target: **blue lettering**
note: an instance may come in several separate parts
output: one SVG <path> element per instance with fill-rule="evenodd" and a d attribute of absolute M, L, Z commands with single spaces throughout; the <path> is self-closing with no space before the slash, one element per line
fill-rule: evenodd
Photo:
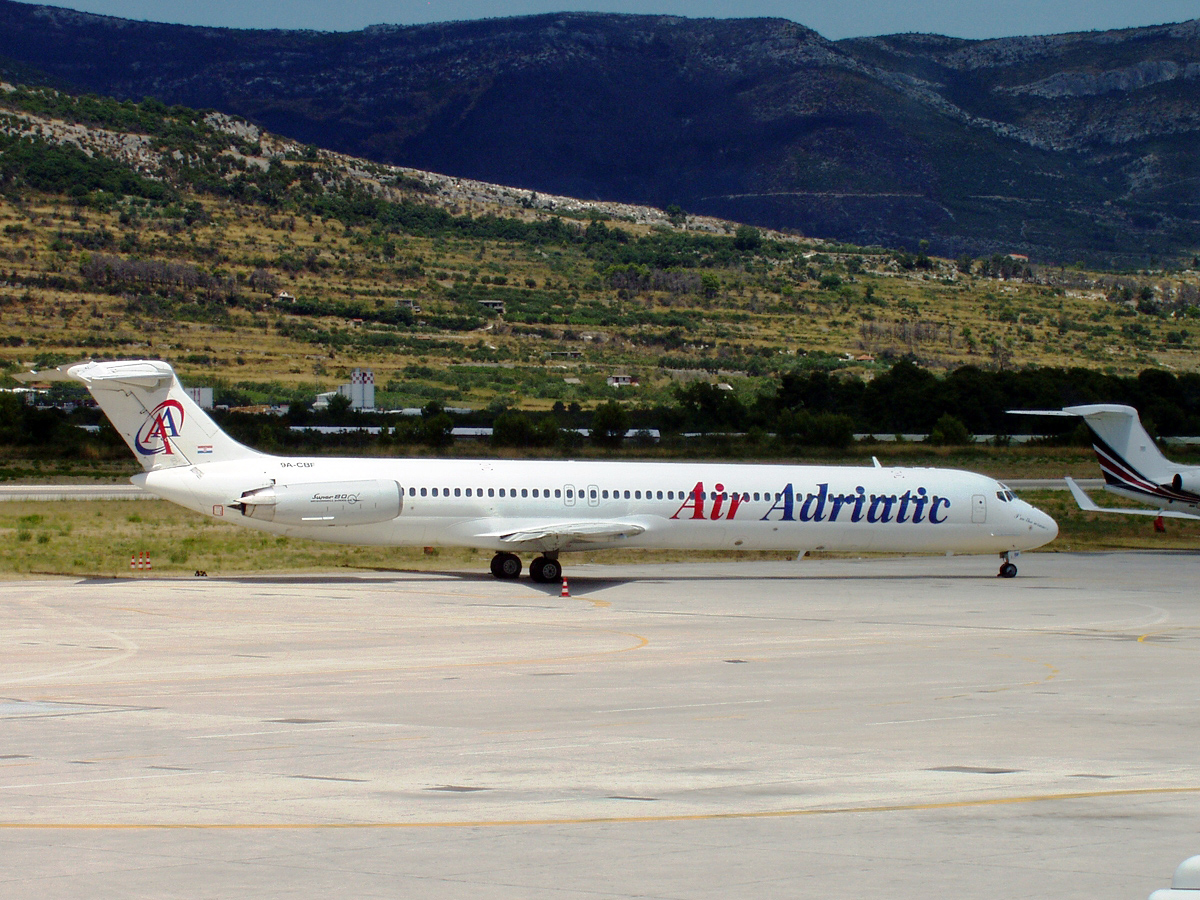
<path fill-rule="evenodd" d="M 863 507 L 866 500 L 865 490 L 861 485 L 856 488 L 856 495 L 852 495 L 853 499 L 854 510 L 851 517 L 851 522 L 859 522 L 863 517 Z"/>
<path fill-rule="evenodd" d="M 818 494 L 808 493 L 799 511 L 799 520 L 805 522 L 811 521 L 820 522 L 825 520 L 825 505 L 828 494 L 828 483 L 818 484 Z"/>
<path fill-rule="evenodd" d="M 872 495 L 870 504 L 867 515 L 867 521 L 870 523 L 881 522 L 886 523 L 891 521 L 891 508 L 898 498 L 894 495 Z"/>
<path fill-rule="evenodd" d="M 777 497 L 774 504 L 759 521 L 765 521 L 769 520 L 770 515 L 777 510 L 781 510 L 782 513 L 780 521 L 794 521 L 793 508 L 793 497 L 794 491 L 793 486 L 790 482 Z"/>
<path fill-rule="evenodd" d="M 896 523 L 901 523 L 905 522 L 909 503 L 911 499 L 911 492 L 907 491 L 899 497 L 899 505 L 896 518 Z"/>
<path fill-rule="evenodd" d="M 920 487 L 917 490 L 917 496 L 914 500 L 914 513 L 911 521 L 914 523 L 920 523 L 923 519 L 923 511 L 928 501 L 926 488 Z"/>
<path fill-rule="evenodd" d="M 937 516 L 939 505 L 944 506 L 947 510 L 951 505 L 951 501 L 947 498 L 934 496 L 930 510 L 929 521 L 934 524 L 939 524 L 946 521 L 947 515 L 938 520 Z"/>

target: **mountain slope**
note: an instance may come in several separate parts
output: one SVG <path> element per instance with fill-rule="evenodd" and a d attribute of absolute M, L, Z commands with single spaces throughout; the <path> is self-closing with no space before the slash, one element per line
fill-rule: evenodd
<path fill-rule="evenodd" d="M 1192 256 L 1200 244 L 1200 178 L 1194 148 L 1200 124 L 1200 24 L 982 42 L 912 35 L 833 42 L 785 20 L 698 20 L 650 16 L 567 14 L 410 27 L 381 26 L 350 34 L 196 28 L 127 21 L 0 1 L 0 54 L 79 88 L 137 100 L 144 96 L 237 114 L 294 139 L 386 162 L 558 194 L 652 204 L 870 244 L 915 246 L 923 239 L 942 254 L 1022 252 L 1041 259 L 1144 266 L 1154 257 Z"/>
<path fill-rule="evenodd" d="M 377 164 L 301 145 L 224 114 L 0 84 L 0 366 L 49 365 L 94 354 L 157 354 L 227 378 L 347 379 L 349 366 L 373 366 L 396 407 L 438 401 L 579 403 L 612 397 L 605 378 L 614 372 L 639 376 L 636 403 L 653 405 L 705 371 L 731 378 L 749 404 L 766 377 L 790 370 L 880 372 L 902 355 L 937 370 L 967 365 L 1007 370 L 1054 363 L 1131 373 L 1155 364 L 1181 373 L 1197 370 L 1195 327 L 1200 305 L 1196 274 L 1161 271 L 1126 277 L 1044 266 L 1004 256 L 957 262 L 766 233 L 728 222 L 611 203 L 591 203 Z"/>

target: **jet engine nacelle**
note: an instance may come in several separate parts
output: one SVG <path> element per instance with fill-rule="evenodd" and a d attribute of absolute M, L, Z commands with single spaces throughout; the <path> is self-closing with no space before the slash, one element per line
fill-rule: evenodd
<path fill-rule="evenodd" d="M 233 506 L 249 517 L 279 524 L 303 526 L 345 526 L 381 523 L 396 518 L 402 509 L 402 488 L 393 480 L 362 480 L 358 481 L 308 483 L 285 485 L 273 485 L 245 492 Z"/>
<path fill-rule="evenodd" d="M 1194 468 L 1175 473 L 1171 482 L 1171 487 L 1178 491 L 1182 491 L 1195 494 L 1200 494 L 1200 469 Z"/>

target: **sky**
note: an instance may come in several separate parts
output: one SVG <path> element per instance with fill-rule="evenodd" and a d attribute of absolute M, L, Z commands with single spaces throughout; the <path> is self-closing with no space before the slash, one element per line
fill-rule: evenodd
<path fill-rule="evenodd" d="M 797 21 L 830 39 L 907 32 L 925 32 L 973 39 L 1123 28 L 1183 21 L 1200 17 L 1200 0 L 1016 0 L 852 0 L 581 0 L 331 0 L 75 0 L 45 4 L 124 18 L 195 25 L 247 28 L 301 28 L 328 31 L 352 31 L 374 24 L 410 24 L 570 11 L 587 11 L 678 15 L 696 18 L 777 17 Z"/>

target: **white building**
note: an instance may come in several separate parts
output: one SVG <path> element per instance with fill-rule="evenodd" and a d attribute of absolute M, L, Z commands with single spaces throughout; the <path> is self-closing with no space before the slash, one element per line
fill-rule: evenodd
<path fill-rule="evenodd" d="M 352 372 L 351 384 L 339 387 L 339 392 L 350 399 L 352 409 L 359 410 L 375 410 L 375 391 L 374 374 L 372 370 L 364 370 L 355 368 Z"/>
<path fill-rule="evenodd" d="M 364 370 L 355 368 L 351 374 L 351 383 L 339 386 L 335 392 L 319 394 L 312 408 L 319 411 L 328 408 L 329 400 L 336 395 L 344 396 L 350 400 L 350 408 L 354 410 L 366 411 L 375 410 L 375 396 L 374 375 L 372 370 Z"/>
<path fill-rule="evenodd" d="M 350 383 L 338 386 L 337 391 L 330 391 L 326 394 L 317 394 L 317 401 L 312 404 L 312 408 L 318 410 L 329 409 L 329 401 L 337 395 L 345 396 L 350 402 L 350 409 L 374 409 L 374 373 L 368 368 L 356 368 L 350 375 Z"/>
<path fill-rule="evenodd" d="M 214 406 L 214 399 L 213 388 L 209 387 L 191 387 L 183 389 L 202 409 L 211 410 Z"/>

